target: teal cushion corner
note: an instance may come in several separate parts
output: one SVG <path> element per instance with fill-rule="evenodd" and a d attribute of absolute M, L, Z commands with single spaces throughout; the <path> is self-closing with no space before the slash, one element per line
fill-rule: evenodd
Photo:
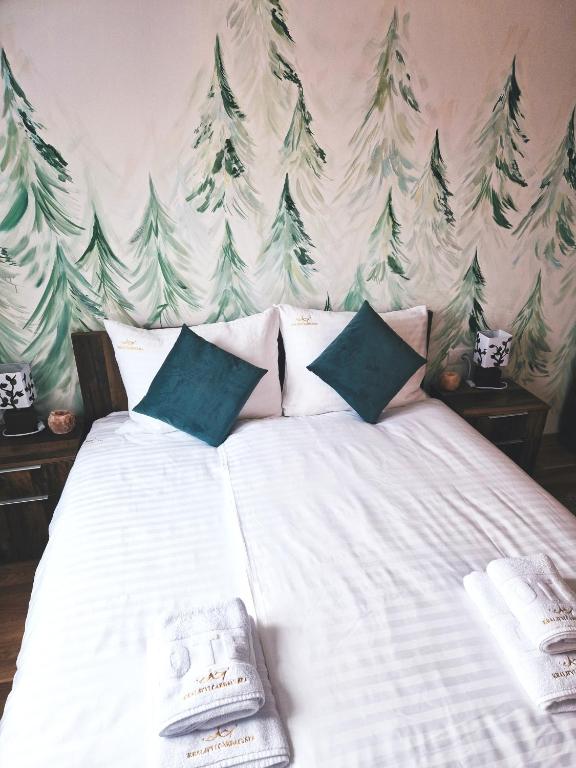
<path fill-rule="evenodd" d="M 331 387 L 367 422 L 376 423 L 382 411 L 408 380 L 426 361 L 390 327 L 370 305 L 366 300 L 361 308 L 350 322 L 330 345 L 307 368 Z"/>
<path fill-rule="evenodd" d="M 254 389 L 266 371 L 210 343 L 184 325 L 176 341 L 152 382 L 146 395 L 133 409 L 137 412 L 163 421 L 178 429 L 196 437 L 213 446 L 218 446 L 226 439 L 238 415 Z"/>

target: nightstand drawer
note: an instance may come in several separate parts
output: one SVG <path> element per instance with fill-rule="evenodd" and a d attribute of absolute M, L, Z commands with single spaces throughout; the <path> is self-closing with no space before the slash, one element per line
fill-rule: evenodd
<path fill-rule="evenodd" d="M 39 464 L 28 464 L 20 467 L 5 469 L 0 469 L 0 505 L 20 503 L 27 501 L 40 501 L 48 498 L 48 486 L 43 466 Z"/>
<path fill-rule="evenodd" d="M 525 441 L 527 439 L 529 431 L 529 415 L 528 411 L 521 411 L 516 413 L 497 415 L 489 415 L 476 418 L 473 423 L 477 430 L 495 444 L 503 446 Z"/>

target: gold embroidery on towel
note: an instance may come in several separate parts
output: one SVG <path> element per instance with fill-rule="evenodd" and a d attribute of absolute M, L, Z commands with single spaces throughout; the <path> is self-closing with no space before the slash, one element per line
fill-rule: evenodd
<path fill-rule="evenodd" d="M 224 670 L 220 671 L 214 671 L 216 672 L 211 671 L 206 675 L 197 679 L 197 682 L 202 683 L 207 683 L 214 680 L 224 680 L 228 671 L 228 667 Z"/>
<path fill-rule="evenodd" d="M 239 685 L 247 682 L 248 678 L 244 676 L 240 676 L 227 680 L 222 679 L 218 682 L 214 682 L 200 686 L 196 689 L 189 691 L 183 695 L 183 700 L 186 700 L 202 694 L 232 686 Z"/>
<path fill-rule="evenodd" d="M 228 727 L 220 726 L 216 729 L 215 733 L 203 738 L 202 741 L 212 741 L 218 738 L 226 738 L 231 736 L 237 725 L 233 725 Z"/>
<path fill-rule="evenodd" d="M 212 742 L 201 748 L 185 753 L 188 759 L 205 756 L 216 751 L 244 745 L 256 741 L 256 736 L 249 734 L 235 738 L 229 738 L 237 726 L 233 725 L 225 728 L 220 727 L 216 729 L 214 733 L 202 739 L 204 742 Z"/>
<path fill-rule="evenodd" d="M 315 325 L 319 324 L 316 322 L 312 321 L 312 317 L 311 313 L 303 313 L 296 318 L 295 322 L 292 323 L 293 326 L 299 326 L 306 325 L 304 326 Z"/>

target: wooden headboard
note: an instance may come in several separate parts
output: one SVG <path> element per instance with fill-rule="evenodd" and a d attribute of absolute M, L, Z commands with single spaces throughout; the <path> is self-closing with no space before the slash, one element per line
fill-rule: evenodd
<path fill-rule="evenodd" d="M 105 331 L 92 331 L 90 332 L 76 332 L 72 334 L 72 342 L 84 406 L 84 426 L 87 433 L 94 421 L 116 411 L 128 410 L 127 398 L 110 339 Z M 284 349 L 280 337 L 279 353 L 280 376 L 283 381 L 284 369 Z M 432 322 L 432 312 L 428 311 L 427 343 L 429 342 Z"/>

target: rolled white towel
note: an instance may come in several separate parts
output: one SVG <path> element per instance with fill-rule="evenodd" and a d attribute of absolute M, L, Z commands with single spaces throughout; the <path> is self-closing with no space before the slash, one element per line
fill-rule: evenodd
<path fill-rule="evenodd" d="M 265 694 L 265 704 L 255 715 L 208 730 L 198 730 L 186 735 L 169 738 L 161 738 L 153 734 L 151 749 L 149 750 L 150 768 L 207 768 L 211 766 L 236 766 L 240 768 L 285 768 L 290 763 L 290 751 L 283 727 L 278 715 L 259 639 L 254 630 L 254 644 L 257 670 L 262 681 Z"/>
<path fill-rule="evenodd" d="M 516 618 L 526 635 L 539 650 L 548 653 L 561 653 L 576 652 L 576 595 L 561 577 L 555 565 L 547 555 L 540 554 L 528 557 L 496 559 L 487 566 L 486 572 Z"/>
<path fill-rule="evenodd" d="M 550 713 L 576 711 L 576 656 L 572 657 L 567 654 L 547 654 L 536 649 L 525 636 L 517 620 L 512 614 L 487 575 L 480 572 L 473 572 L 463 579 L 465 589 L 488 625 L 502 651 L 515 674 L 528 695 L 539 708 Z"/>
<path fill-rule="evenodd" d="M 176 736 L 200 729 L 214 728 L 255 714 L 264 704 L 265 694 L 256 666 L 250 621 L 243 602 L 238 598 L 227 603 L 190 613 L 170 616 L 165 619 L 149 647 L 152 698 L 156 715 L 156 729 L 160 736 Z"/>

